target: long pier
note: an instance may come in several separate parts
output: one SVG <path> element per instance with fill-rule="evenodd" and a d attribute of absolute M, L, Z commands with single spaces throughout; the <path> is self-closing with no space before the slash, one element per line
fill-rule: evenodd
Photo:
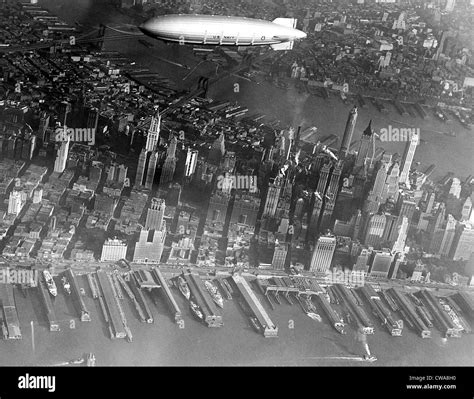
<path fill-rule="evenodd" d="M 202 281 L 198 275 L 192 274 L 185 274 L 184 277 L 190 289 L 191 293 L 202 311 L 204 316 L 204 320 L 209 327 L 221 327 L 223 324 L 222 317 L 220 313 L 209 294 L 205 288 Z"/>
<path fill-rule="evenodd" d="M 97 299 L 99 296 L 98 288 L 96 284 L 96 281 L 92 273 L 89 273 L 85 275 L 88 277 L 86 277 L 89 284 L 90 290 L 91 288 L 92 295 L 94 299 Z"/>
<path fill-rule="evenodd" d="M 59 324 L 56 317 L 51 299 L 50 294 L 46 286 L 46 282 L 44 280 L 44 276 L 38 280 L 38 290 L 45 310 L 45 314 L 48 322 L 49 330 L 52 331 L 59 331 Z"/>
<path fill-rule="evenodd" d="M 374 328 L 372 323 L 362 307 L 358 304 L 356 299 L 351 291 L 343 285 L 339 284 L 334 284 L 334 289 L 342 298 L 346 304 L 348 309 L 359 326 L 361 327 L 364 334 L 374 334 Z"/>
<path fill-rule="evenodd" d="M 67 269 L 64 273 L 67 279 L 71 286 L 71 294 L 73 303 L 75 308 L 79 315 L 81 322 L 87 322 L 91 321 L 90 314 L 86 307 L 78 285 L 76 277 L 74 273 L 71 269 Z"/>
<path fill-rule="evenodd" d="M 264 329 L 264 337 L 278 337 L 278 327 L 274 324 L 247 282 L 244 277 L 237 275 L 233 275 L 232 278 L 240 293 L 252 312 L 259 322 Z"/>
<path fill-rule="evenodd" d="M 344 334 L 344 329 L 345 325 L 341 319 L 337 314 L 325 297 L 323 293 L 315 296 L 317 302 L 323 310 L 323 311 L 329 320 L 331 324 L 339 333 Z"/>
<path fill-rule="evenodd" d="M 107 275 L 104 271 L 98 270 L 96 273 L 103 296 L 104 303 L 109 316 L 109 326 L 111 333 L 111 338 L 126 338 L 126 333 L 122 321 L 121 315 L 116 303 L 111 283 Z"/>
<path fill-rule="evenodd" d="M 5 326 L 1 326 L 6 329 L 6 338 L 11 339 L 21 339 L 22 337 L 20 327 L 14 296 L 13 289 L 13 285 L 10 284 L 0 283 L 0 302 L 3 309 L 4 320 Z"/>
<path fill-rule="evenodd" d="M 133 292 L 130 287 L 120 274 L 116 274 L 116 279 L 117 281 L 121 286 L 127 294 L 130 299 L 134 305 L 134 306 L 137 311 L 139 317 L 142 322 L 146 322 L 146 318 L 144 313 Z"/>
<path fill-rule="evenodd" d="M 391 298 L 396 302 L 407 321 L 416 331 L 423 338 L 431 338 L 431 332 L 416 312 L 414 306 L 408 299 L 405 295 L 394 288 L 389 288 L 387 291 Z"/>
<path fill-rule="evenodd" d="M 374 315 L 378 317 L 381 322 L 387 329 L 389 333 L 393 336 L 402 336 L 402 328 L 400 328 L 401 323 L 396 321 L 390 311 L 383 303 L 380 297 L 373 288 L 373 287 L 369 285 L 364 286 L 357 289 L 357 290 L 365 299 L 369 304 Z"/>
<path fill-rule="evenodd" d="M 133 274 L 133 278 L 131 278 L 130 282 L 130 286 L 135 295 L 136 299 L 142 310 L 145 316 L 145 321 L 148 323 L 153 323 L 154 321 L 152 314 L 149 308 L 142 291 L 138 286 L 138 281 L 136 276 L 134 272 Z"/>
<path fill-rule="evenodd" d="M 459 332 L 457 328 L 450 317 L 447 312 L 442 309 L 438 299 L 434 294 L 429 291 L 425 290 L 420 290 L 415 295 L 419 298 L 425 303 L 427 307 L 429 312 L 433 315 L 435 322 L 436 327 L 444 334 L 448 337 L 458 337 L 460 336 Z"/>
<path fill-rule="evenodd" d="M 174 318 L 175 322 L 182 323 L 182 314 L 180 309 L 168 285 L 166 280 L 159 269 L 153 268 L 151 272 L 154 279 L 158 282 L 161 287 L 162 292 L 166 302 Z"/>

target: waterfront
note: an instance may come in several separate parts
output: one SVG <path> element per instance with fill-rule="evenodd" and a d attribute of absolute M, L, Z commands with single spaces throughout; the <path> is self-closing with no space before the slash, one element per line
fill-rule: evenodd
<path fill-rule="evenodd" d="M 92 321 L 82 323 L 75 317 L 72 302 L 60 292 L 54 303 L 56 314 L 61 332 L 49 332 L 35 291 L 31 291 L 25 299 L 17 290 L 15 294 L 18 306 L 23 340 L 4 342 L 0 346 L 0 365 L 56 365 L 78 357 L 83 353 L 92 352 L 96 355 L 98 365 L 133 366 L 161 365 L 256 366 L 262 365 L 277 366 L 362 366 L 474 366 L 474 357 L 471 349 L 474 344 L 474 335 L 463 335 L 461 339 L 443 340 L 437 330 L 433 329 L 433 338 L 424 340 L 408 329 L 404 329 L 402 337 L 391 337 L 372 315 L 376 330 L 375 335 L 367 336 L 371 351 L 379 360 L 373 363 L 343 359 L 362 355 L 364 351 L 352 330 L 346 335 L 341 335 L 334 331 L 325 318 L 319 323 L 305 315 L 299 305 L 290 306 L 284 302 L 272 311 L 262 296 L 257 295 L 279 329 L 279 338 L 267 339 L 256 333 L 235 301 L 225 301 L 223 313 L 224 326 L 217 329 L 210 329 L 193 318 L 184 299 L 175 288 L 171 290 L 183 312 L 184 328 L 179 328 L 170 315 L 165 303 L 161 298 L 155 303 L 147 299 L 154 318 L 154 324 L 140 323 L 130 300 L 121 301 L 134 336 L 133 344 L 122 340 L 111 340 L 97 302 L 92 299 L 86 280 L 83 276 L 78 282 L 86 291 L 85 303 L 90 311 Z M 32 350 L 30 321 L 34 323 L 35 351 Z M 75 328 L 71 330 L 71 319 L 74 319 Z"/>

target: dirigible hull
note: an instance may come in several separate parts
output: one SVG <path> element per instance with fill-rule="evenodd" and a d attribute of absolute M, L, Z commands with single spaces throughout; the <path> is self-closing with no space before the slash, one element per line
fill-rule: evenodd
<path fill-rule="evenodd" d="M 176 42 L 183 44 L 226 45 L 237 46 L 270 45 L 289 42 L 306 37 L 305 33 L 291 27 L 294 19 L 278 18 L 273 22 L 262 20 L 239 17 L 204 15 L 166 15 L 150 19 L 140 26 L 140 29 L 148 35 L 162 40 Z"/>

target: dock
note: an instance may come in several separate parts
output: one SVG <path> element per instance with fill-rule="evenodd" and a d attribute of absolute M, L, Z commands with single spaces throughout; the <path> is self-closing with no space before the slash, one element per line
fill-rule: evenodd
<path fill-rule="evenodd" d="M 453 299 L 463 312 L 470 320 L 474 319 L 474 300 L 473 296 L 464 291 L 460 291 L 453 295 L 452 296 Z"/>
<path fill-rule="evenodd" d="M 435 324 L 438 330 L 443 333 L 447 337 L 460 337 L 460 332 L 456 325 L 453 322 L 453 321 L 446 311 L 442 308 L 438 298 L 431 292 L 426 290 L 420 290 L 414 295 L 417 297 L 426 305 L 429 312 L 434 318 Z"/>
<path fill-rule="evenodd" d="M 215 280 L 217 283 L 219 290 L 220 288 L 221 293 L 223 293 L 227 300 L 232 300 L 232 295 L 227 286 L 224 282 L 223 279 L 218 277 Z"/>
<path fill-rule="evenodd" d="M 198 275 L 192 274 L 185 274 L 184 277 L 197 304 L 201 309 L 204 316 L 204 320 L 208 327 L 221 327 L 223 324 L 223 322 L 221 314 L 214 302 L 205 288 L 201 279 Z"/>
<path fill-rule="evenodd" d="M 382 301 L 380 297 L 371 285 L 366 285 L 357 289 L 357 290 L 370 306 L 373 314 L 378 318 L 392 336 L 402 336 L 402 330 L 400 327 L 401 323 L 396 320 L 390 311 L 385 305 Z"/>
<path fill-rule="evenodd" d="M 0 303 L 3 309 L 4 323 L 5 324 L 2 328 L 6 334 L 4 334 L 6 339 L 21 339 L 22 337 L 20 327 L 13 290 L 13 285 L 10 284 L 0 283 Z"/>
<path fill-rule="evenodd" d="M 72 301 L 81 321 L 83 322 L 87 322 L 91 321 L 90 314 L 85 304 L 82 296 L 80 290 L 76 277 L 74 273 L 71 269 L 67 269 L 64 273 L 67 279 L 71 286 L 71 293 Z"/>
<path fill-rule="evenodd" d="M 96 280 L 95 279 L 91 273 L 89 273 L 85 276 L 87 276 L 87 280 L 92 293 L 92 297 L 95 299 L 97 299 L 99 297 L 98 288 L 96 284 Z"/>
<path fill-rule="evenodd" d="M 248 306 L 253 314 L 257 319 L 260 324 L 264 329 L 264 337 L 278 337 L 278 328 L 272 321 L 253 291 L 244 277 L 237 275 L 233 275 L 232 279 L 236 286 L 241 296 Z"/>
<path fill-rule="evenodd" d="M 136 299 L 142 310 L 145 316 L 145 321 L 148 323 L 153 323 L 154 321 L 153 316 L 147 303 L 144 296 L 142 291 L 139 287 L 140 282 L 139 277 L 136 277 L 136 272 L 134 272 L 133 277 L 130 282 L 130 286 L 135 295 Z"/>
<path fill-rule="evenodd" d="M 117 273 L 115 277 L 117 281 L 121 286 L 124 290 L 133 304 L 136 310 L 141 321 L 143 322 L 147 321 L 144 313 L 135 296 L 130 287 L 120 274 Z"/>
<path fill-rule="evenodd" d="M 418 114 L 424 119 L 428 118 L 427 117 L 427 114 L 425 110 L 423 108 L 419 103 L 414 103 L 413 105 Z"/>
<path fill-rule="evenodd" d="M 38 289 L 42 303 L 44 307 L 45 313 L 47 319 L 48 325 L 50 331 L 59 331 L 59 324 L 56 317 L 52 301 L 43 276 L 42 276 L 38 282 Z"/>
<path fill-rule="evenodd" d="M 345 326 L 343 322 L 336 312 L 332 307 L 324 295 L 325 294 L 315 295 L 316 301 L 320 306 L 322 308 L 323 312 L 329 320 L 330 323 L 339 333 L 344 334 L 344 328 Z"/>
<path fill-rule="evenodd" d="M 151 272 L 154 278 L 159 284 L 161 287 L 161 291 L 164 297 L 169 309 L 171 313 L 174 318 L 175 322 L 182 323 L 182 314 L 180 309 L 168 285 L 166 280 L 163 276 L 160 270 L 154 267 Z"/>
<path fill-rule="evenodd" d="M 345 286 L 341 284 L 334 284 L 333 287 L 335 292 L 337 292 L 342 299 L 350 313 L 352 317 L 356 322 L 361 329 L 364 334 L 374 334 L 374 326 L 362 307 L 357 303 L 357 299 L 352 292 Z"/>
<path fill-rule="evenodd" d="M 105 271 L 98 270 L 96 273 L 97 277 L 100 287 L 106 310 L 108 314 L 109 323 L 109 327 L 111 334 L 111 338 L 125 338 L 126 336 L 121 316 L 116 302 L 115 297 L 111 283 Z"/>
<path fill-rule="evenodd" d="M 403 293 L 398 290 L 394 288 L 389 288 L 386 293 L 388 293 L 392 299 L 392 300 L 396 302 L 402 314 L 405 318 L 408 323 L 423 338 L 431 338 L 431 332 L 423 321 L 418 315 L 415 310 L 414 306 Z"/>

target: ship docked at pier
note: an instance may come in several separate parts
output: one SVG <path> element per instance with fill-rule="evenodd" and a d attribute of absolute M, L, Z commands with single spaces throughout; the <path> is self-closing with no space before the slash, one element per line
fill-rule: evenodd
<path fill-rule="evenodd" d="M 217 288 L 213 283 L 209 281 L 205 281 L 204 284 L 212 299 L 220 308 L 223 308 L 223 301 L 224 303 L 222 296 L 219 292 Z"/>
<path fill-rule="evenodd" d="M 48 270 L 43 270 L 43 274 L 46 285 L 50 294 L 55 297 L 57 296 L 57 287 L 51 274 Z"/>

